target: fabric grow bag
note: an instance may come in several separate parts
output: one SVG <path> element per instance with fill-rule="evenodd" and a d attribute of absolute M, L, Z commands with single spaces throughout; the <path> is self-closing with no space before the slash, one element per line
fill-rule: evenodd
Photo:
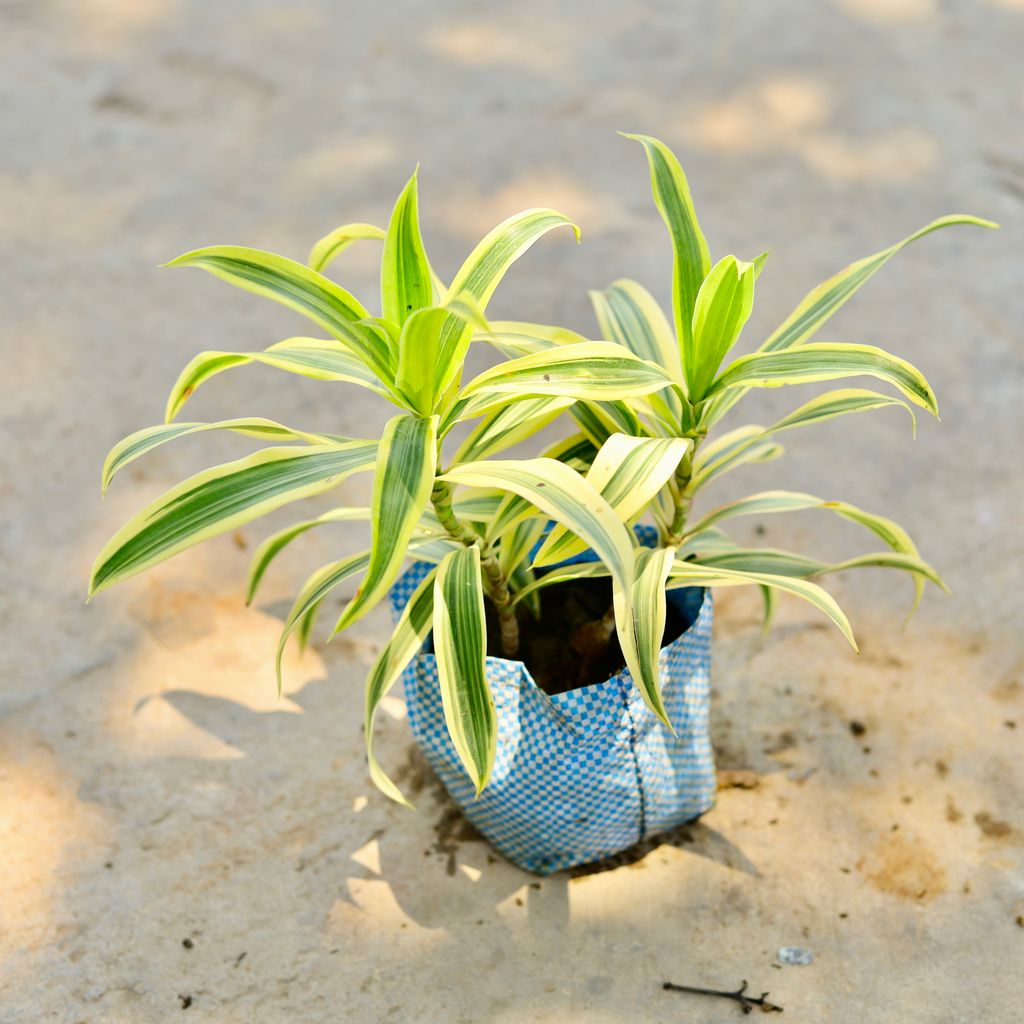
<path fill-rule="evenodd" d="M 713 806 L 716 780 L 709 730 L 712 601 L 710 592 L 698 587 L 668 591 L 668 600 L 690 625 L 660 652 L 661 693 L 676 736 L 645 706 L 627 668 L 604 682 L 549 696 L 537 686 L 523 662 L 488 656 L 487 675 L 496 706 L 498 723 L 497 752 L 491 781 L 478 798 L 459 760 L 446 728 L 434 653 L 430 637 L 402 675 L 411 730 L 430 765 L 471 822 L 506 858 L 540 876 L 607 856 L 699 816 Z M 417 562 L 396 583 L 390 595 L 396 619 L 431 566 Z"/>

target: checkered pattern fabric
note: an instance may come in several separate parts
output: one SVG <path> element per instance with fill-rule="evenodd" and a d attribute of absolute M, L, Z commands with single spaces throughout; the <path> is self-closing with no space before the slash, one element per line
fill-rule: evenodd
<path fill-rule="evenodd" d="M 544 875 L 614 854 L 642 839 L 698 817 L 712 806 L 717 783 L 708 726 L 709 715 L 712 606 L 710 590 L 688 588 L 669 592 L 668 599 L 691 625 L 660 653 L 662 697 L 677 733 L 674 737 L 646 707 L 627 669 L 605 682 L 550 696 L 537 686 L 523 663 L 495 657 L 487 658 L 487 674 L 497 709 L 498 731 L 496 760 L 490 783 L 479 797 L 460 763 L 445 725 L 436 665 L 429 640 L 404 673 L 405 695 L 413 734 L 435 772 L 475 826 L 509 859 L 536 874 Z M 430 567 L 418 562 L 394 586 L 390 599 L 397 617 Z M 651 543 L 651 536 L 638 527 L 641 542 Z"/>

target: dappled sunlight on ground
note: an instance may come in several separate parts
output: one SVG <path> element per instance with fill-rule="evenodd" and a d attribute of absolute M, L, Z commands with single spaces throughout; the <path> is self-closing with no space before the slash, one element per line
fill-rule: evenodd
<path fill-rule="evenodd" d="M 102 846 L 108 823 L 100 809 L 77 798 L 78 781 L 73 774 L 62 769 L 52 747 L 42 736 L 32 734 L 15 736 L 0 732 L 0 845 L 3 851 L 3 883 L 0 898 L 0 948 L 6 956 L 14 956 L 19 950 L 34 949 L 43 941 L 58 941 L 69 926 L 63 900 L 63 888 L 69 875 L 76 875 L 76 865 L 94 861 Z M 67 741 L 74 740 L 74 729 L 68 731 Z"/>
<path fill-rule="evenodd" d="M 177 14 L 183 6 L 181 0 L 71 0 L 57 5 L 73 29 L 74 47 L 93 56 L 110 55 L 132 44 L 136 44 L 144 37 L 155 33 Z"/>
<path fill-rule="evenodd" d="M 938 0 L 838 0 L 838 6 L 843 10 L 870 23 L 885 25 L 917 24 L 923 22 L 934 21 L 938 13 Z"/>
<path fill-rule="evenodd" d="M 434 197 L 435 217 L 444 224 L 446 230 L 474 243 L 501 221 L 521 210 L 540 206 L 553 208 L 566 215 L 581 227 L 583 233 L 602 231 L 610 224 L 623 224 L 623 215 L 614 198 L 595 193 L 578 180 L 568 175 L 553 173 L 531 173 L 503 183 L 497 189 L 484 192 L 462 188 L 456 193 Z M 559 240 L 561 253 L 572 237 L 567 234 Z"/>
<path fill-rule="evenodd" d="M 469 68 L 491 68 L 504 66 L 551 73 L 564 68 L 572 53 L 572 40 L 567 38 L 567 27 L 549 21 L 539 32 L 537 23 L 531 19 L 513 21 L 504 12 L 501 18 L 463 21 L 455 25 L 436 26 L 427 33 L 426 44 L 440 56 Z"/>
<path fill-rule="evenodd" d="M 726 153 L 748 154 L 792 152 L 816 171 L 840 180 L 881 183 L 909 181 L 921 178 L 935 167 L 939 149 L 929 135 L 916 128 L 895 129 L 875 136 L 845 135 L 831 128 L 834 121 L 833 101 L 827 86 L 808 77 L 772 77 L 707 108 L 698 126 L 698 136 L 708 147 Z"/>
<path fill-rule="evenodd" d="M 1024 179 L 1021 0 L 969 5 L 916 0 L 759 4 L 524 5 L 476 11 L 444 0 L 427 10 L 307 1 L 295 5 L 109 0 L 49 4 L 10 0 L 2 15 L 0 78 L 10 142 L 0 159 L 0 229 L 4 443 L 0 673 L 0 1020 L 159 1023 L 184 1011 L 202 1020 L 584 1022 L 710 1020 L 736 1009 L 661 991 L 662 981 L 768 989 L 793 1020 L 886 1024 L 944 1012 L 1004 1024 L 1024 998 L 1008 966 L 1024 921 L 1024 820 L 1019 775 L 1024 686 L 1019 587 L 1021 480 L 1006 447 L 1021 431 L 1017 376 Z M 421 161 L 424 228 L 435 267 L 451 274 L 485 231 L 524 206 L 555 206 L 582 226 L 582 245 L 561 230 L 531 248 L 488 310 L 595 332 L 585 292 L 623 275 L 643 281 L 668 306 L 669 248 L 638 147 L 615 130 L 652 132 L 679 148 L 714 256 L 775 246 L 742 347 L 752 347 L 821 276 L 956 208 L 1004 221 L 1004 231 L 922 240 L 835 320 L 836 337 L 891 346 L 926 370 L 942 401 L 943 424 L 922 424 L 917 443 L 888 418 L 791 437 L 789 459 L 753 469 L 735 487 L 810 489 L 894 516 L 952 582 L 953 597 L 927 596 L 917 620 L 901 632 L 908 586 L 877 575 L 830 580 L 862 643 L 859 658 L 808 605 L 780 600 L 775 632 L 762 637 L 758 595 L 727 591 L 716 598 L 713 729 L 722 782 L 715 809 L 699 822 L 582 873 L 537 879 L 504 862 L 465 822 L 414 750 L 399 686 L 378 716 L 377 754 L 419 811 L 393 806 L 367 780 L 362 729 L 363 679 L 389 629 L 384 608 L 325 645 L 338 595 L 306 655 L 288 647 L 280 699 L 272 663 L 282 619 L 307 573 L 365 542 L 364 528 L 311 531 L 274 565 L 253 608 L 243 607 L 246 565 L 261 537 L 314 509 L 369 501 L 369 478 L 213 542 L 83 605 L 87 567 L 118 524 L 181 477 L 251 449 L 248 441 L 208 436 L 168 446 L 131 465 L 101 502 L 98 467 L 113 440 L 160 418 L 168 388 L 199 349 L 256 349 L 311 328 L 285 311 L 197 274 L 157 272 L 158 262 L 202 243 L 246 242 L 301 258 L 318 236 L 345 221 L 385 222 L 395 195 Z M 369 437 L 390 411 L 364 394 L 256 370 L 225 374 L 191 400 L 189 418 L 264 415 L 298 426 Z M 378 242 L 345 253 L 331 273 L 376 310 Z M 829 550 L 817 518 L 748 524 L 764 545 Z M 751 420 L 794 407 L 811 393 L 756 396 Z M 780 945 L 810 948 L 814 966 L 773 969 Z"/>

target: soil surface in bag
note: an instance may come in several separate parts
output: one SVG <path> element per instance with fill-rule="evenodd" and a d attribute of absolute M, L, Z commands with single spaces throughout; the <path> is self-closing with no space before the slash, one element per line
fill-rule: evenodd
<path fill-rule="evenodd" d="M 516 607 L 520 633 L 520 647 L 516 659 L 524 662 L 538 686 L 548 694 L 560 693 L 605 681 L 621 671 L 626 665 L 617 637 L 611 612 L 612 588 L 608 578 L 569 581 L 552 585 L 541 592 L 541 619 L 536 621 L 522 602 Z M 499 622 L 495 609 L 488 598 L 485 602 L 487 619 L 487 651 L 489 656 L 502 657 Z M 669 602 L 662 646 L 669 644 L 689 627 L 691 621 Z"/>

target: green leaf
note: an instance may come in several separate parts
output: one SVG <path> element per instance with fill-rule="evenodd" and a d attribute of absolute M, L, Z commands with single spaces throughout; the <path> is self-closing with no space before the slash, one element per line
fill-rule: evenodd
<path fill-rule="evenodd" d="M 836 343 L 812 343 L 785 351 L 759 352 L 740 357 L 728 366 L 716 380 L 708 393 L 709 397 L 731 388 L 748 387 L 778 387 L 795 384 L 830 380 L 859 375 L 871 376 L 888 381 L 911 401 L 937 416 L 938 412 L 935 396 L 923 375 L 913 365 L 874 346 Z"/>
<path fill-rule="evenodd" d="M 431 271 L 420 233 L 418 214 L 417 172 L 413 173 L 394 206 L 387 230 L 381 267 L 381 304 L 383 317 L 401 326 L 411 314 L 433 304 L 433 289 Z"/>
<path fill-rule="evenodd" d="M 627 522 L 642 511 L 674 474 L 680 461 L 692 443 L 686 438 L 638 438 L 614 433 L 600 449 L 585 477 L 608 502 L 623 521 Z M 557 563 L 583 551 L 586 545 L 562 526 L 555 526 L 533 561 L 536 567 Z"/>
<path fill-rule="evenodd" d="M 509 585 L 510 591 L 513 595 L 531 586 L 537 578 L 531 567 L 525 562 L 520 562 L 513 570 L 509 578 Z M 525 595 L 525 607 L 535 621 L 539 621 L 541 617 L 541 607 L 538 593 L 533 593 Z"/>
<path fill-rule="evenodd" d="M 421 309 L 410 315 L 402 329 L 399 341 L 399 362 L 396 381 L 399 390 L 414 409 L 422 415 L 430 415 L 444 399 L 446 390 L 460 371 L 464 352 L 445 351 L 442 337 L 446 325 L 453 315 L 471 323 L 479 321 L 486 324 L 474 301 L 466 295 L 448 301 L 445 305 Z"/>
<path fill-rule="evenodd" d="M 508 361 L 483 372 L 463 388 L 462 398 L 482 393 L 529 397 L 548 395 L 596 400 L 646 394 L 663 388 L 671 382 L 664 370 L 652 363 L 639 359 L 618 345 L 607 342 L 586 342 L 581 344 L 558 347 Z"/>
<path fill-rule="evenodd" d="M 812 604 L 828 616 L 837 626 L 856 651 L 857 646 L 848 620 L 834 599 L 822 588 L 805 580 L 779 575 L 735 570 L 719 567 L 702 567 L 690 562 L 681 562 L 677 560 L 670 571 L 668 588 L 684 586 L 704 586 L 708 587 L 756 584 L 769 587 L 798 596 Z"/>
<path fill-rule="evenodd" d="M 448 290 L 446 301 L 468 298 L 475 303 L 481 314 L 509 267 L 543 234 L 562 225 L 570 227 L 579 241 L 579 228 L 563 215 L 551 209 L 531 209 L 508 218 L 489 232 L 461 266 Z M 452 315 L 441 331 L 440 358 L 446 365 L 460 369 L 474 328 L 465 318 Z"/>
<path fill-rule="evenodd" d="M 305 315 L 331 333 L 350 349 L 385 383 L 393 380 L 395 364 L 393 355 L 378 335 L 358 323 L 369 315 L 363 306 L 349 293 L 328 278 L 299 263 L 277 255 L 250 248 L 233 246 L 214 246 L 187 253 L 171 261 L 166 266 L 196 266 L 246 290 L 272 299 Z"/>
<path fill-rule="evenodd" d="M 208 469 L 175 486 L 132 518 L 104 547 L 93 566 L 89 592 L 91 596 L 202 541 L 238 527 L 288 503 L 337 487 L 350 475 L 373 467 L 378 444 L 368 441 L 351 442 L 299 449 L 290 447 L 264 449 L 245 458 Z"/>
<path fill-rule="evenodd" d="M 380 766 L 374 752 L 374 731 L 376 715 L 381 701 L 419 650 L 432 626 L 435 570 L 431 570 L 418 587 L 407 604 L 388 642 L 382 650 L 367 679 L 365 693 L 364 727 L 369 771 L 373 782 L 386 796 L 407 807 L 413 807 Z"/>
<path fill-rule="evenodd" d="M 852 263 L 809 292 L 786 319 L 761 346 L 761 350 L 769 352 L 783 350 L 803 343 L 875 273 L 897 253 L 912 242 L 936 230 L 949 226 L 966 224 L 991 228 L 999 227 L 996 223 L 967 215 L 950 215 L 933 221 L 896 244 Z"/>
<path fill-rule="evenodd" d="M 250 417 L 207 423 L 197 422 L 193 423 L 161 424 L 145 428 L 130 435 L 116 444 L 107 455 L 101 475 L 101 484 L 104 494 L 115 475 L 128 464 L 157 447 L 177 437 L 212 430 L 226 430 L 246 436 L 279 440 L 299 440 L 316 445 L 331 444 L 334 439 L 326 436 L 292 429 L 274 421 L 258 417 Z"/>
<path fill-rule="evenodd" d="M 719 473 L 747 461 L 758 461 L 745 453 L 751 452 L 755 456 L 768 445 L 767 439 L 777 432 L 826 420 L 839 415 L 869 411 L 888 406 L 898 406 L 906 410 L 911 419 L 912 428 L 916 431 L 916 419 L 910 406 L 900 399 L 864 389 L 836 389 L 814 398 L 767 428 L 756 425 L 747 425 L 724 434 L 703 446 L 694 458 L 694 471 L 688 492 L 693 493 Z"/>
<path fill-rule="evenodd" d="M 539 397 L 516 402 L 498 409 L 485 418 L 470 434 L 456 452 L 453 463 L 473 461 L 492 456 L 531 436 L 553 421 L 560 412 L 574 404 L 575 399 L 560 397 Z"/>
<path fill-rule="evenodd" d="M 334 630 L 335 634 L 350 626 L 372 608 L 384 595 L 399 573 L 409 540 L 426 506 L 433 486 L 437 455 L 436 416 L 426 419 L 410 415 L 399 415 L 388 422 L 378 449 L 372 501 L 373 519 L 370 563 L 362 586 L 343 612 Z"/>
<path fill-rule="evenodd" d="M 686 488 L 686 494 L 691 496 L 716 477 L 748 463 L 767 462 L 779 457 L 783 452 L 783 447 L 767 438 L 768 430 L 755 424 L 733 430 L 715 440 L 721 444 L 710 443 L 698 450 L 693 462 L 693 474 Z"/>
<path fill-rule="evenodd" d="M 434 583 L 434 643 L 442 701 L 446 723 L 454 746 L 479 795 L 488 782 L 495 758 L 498 726 L 496 709 L 486 676 L 486 629 L 479 547 L 473 546 L 461 548 L 448 555 L 438 568 Z"/>
<path fill-rule="evenodd" d="M 547 517 L 532 505 L 528 499 L 515 492 L 506 492 L 500 501 L 496 512 L 490 519 L 485 536 L 486 545 L 492 544 L 510 530 L 518 526 L 524 519 L 542 515 L 546 522 Z M 597 450 L 582 434 L 576 434 L 554 443 L 541 453 L 541 458 L 556 460 L 575 469 L 583 469 L 578 463 L 584 463 L 589 466 Z M 457 508 L 461 498 L 456 498 Z"/>
<path fill-rule="evenodd" d="M 785 350 L 804 343 L 877 271 L 897 253 L 915 240 L 944 227 L 963 224 L 994 228 L 999 227 L 995 223 L 966 215 L 951 215 L 937 219 L 896 244 L 851 264 L 809 292 L 786 319 L 761 345 L 759 351 L 773 352 Z M 717 396 L 713 419 L 719 419 L 745 393 L 739 389 Z"/>
<path fill-rule="evenodd" d="M 507 270 L 536 240 L 549 231 L 560 226 L 570 226 L 578 241 L 579 229 L 570 219 L 552 209 L 530 209 L 510 217 L 492 229 L 476 247 L 457 272 L 449 289 L 449 297 L 455 297 L 466 291 L 484 309 Z"/>
<path fill-rule="evenodd" d="M 305 582 L 286 617 L 279 640 L 276 655 L 276 670 L 279 694 L 282 687 L 282 658 L 290 636 L 297 628 L 301 629 L 316 612 L 326 597 L 341 584 L 369 567 L 372 560 L 372 551 L 364 551 L 328 564 L 315 571 Z M 424 554 L 432 554 L 443 558 L 455 547 L 454 543 L 427 539 L 410 542 L 405 554 L 423 558 Z"/>
<path fill-rule="evenodd" d="M 736 341 L 752 310 L 754 291 L 755 269 L 753 264 L 740 261 L 733 256 L 726 256 L 715 265 L 703 282 L 697 295 L 693 321 L 693 359 L 684 365 L 691 402 L 701 401 L 708 390 L 723 360 Z"/>
<path fill-rule="evenodd" d="M 589 561 L 569 564 L 550 569 L 539 575 L 526 586 L 517 590 L 513 597 L 514 604 L 522 600 L 528 600 L 542 589 L 555 584 L 574 580 L 607 577 L 611 575 L 609 568 L 603 563 L 599 561 Z"/>
<path fill-rule="evenodd" d="M 266 538 L 255 551 L 250 563 L 246 593 L 246 605 L 251 604 L 262 579 L 274 558 L 294 539 L 311 529 L 323 523 L 369 519 L 371 515 L 370 507 L 336 508 L 316 517 L 298 522 L 275 532 Z"/>
<path fill-rule="evenodd" d="M 302 587 L 285 619 L 277 647 L 275 664 L 279 694 L 283 687 L 282 659 L 289 639 L 293 631 L 315 613 L 326 596 L 345 581 L 366 569 L 370 561 L 370 551 L 363 551 L 336 561 L 322 567 L 311 574 Z"/>
<path fill-rule="evenodd" d="M 775 423 L 770 429 L 772 433 L 825 420 L 836 416 L 859 412 L 872 411 L 879 408 L 894 406 L 902 407 L 910 417 L 912 429 L 916 434 L 916 418 L 911 407 L 902 400 L 866 389 L 836 389 L 816 397 Z"/>
<path fill-rule="evenodd" d="M 698 289 L 711 268 L 708 245 L 698 223 L 687 181 L 677 158 L 662 142 L 649 136 L 625 134 L 625 137 L 639 141 L 644 147 L 648 160 L 654 200 L 671 234 L 673 250 L 673 306 L 677 336 L 683 355 L 683 366 L 693 364 L 692 320 Z"/>
<path fill-rule="evenodd" d="M 669 724 L 659 696 L 657 677 L 650 674 L 640 660 L 630 598 L 634 579 L 633 543 L 630 533 L 609 504 L 585 478 L 563 463 L 547 458 L 518 461 L 483 461 L 454 467 L 440 478 L 446 482 L 468 486 L 505 488 L 525 499 L 546 515 L 565 525 L 584 540 L 608 567 L 612 575 L 614 612 L 620 644 L 627 665 L 646 703 L 665 723 Z"/>
<path fill-rule="evenodd" d="M 872 567 L 900 569 L 909 572 L 918 578 L 932 582 L 949 594 L 949 587 L 934 568 L 915 555 L 894 551 L 881 551 L 858 556 L 830 565 L 825 571 L 829 573 L 844 571 L 850 569 Z"/>
<path fill-rule="evenodd" d="M 534 517 L 519 523 L 512 529 L 502 536 L 498 552 L 499 567 L 506 577 L 510 577 L 520 565 L 528 565 L 527 559 L 530 553 L 542 537 L 548 525 L 543 517 Z"/>
<path fill-rule="evenodd" d="M 349 223 L 339 227 L 323 237 L 313 246 L 307 262 L 311 269 L 321 274 L 331 262 L 355 241 L 368 239 L 383 240 L 386 236 L 385 231 L 379 227 L 365 223 Z"/>
<path fill-rule="evenodd" d="M 737 548 L 698 555 L 686 563 L 690 565 L 716 567 L 744 571 L 802 578 L 819 575 L 828 571 L 829 564 L 820 560 L 779 549 L 765 548 Z"/>
<path fill-rule="evenodd" d="M 655 363 L 665 369 L 676 382 L 682 385 L 684 381 L 679 349 L 671 327 L 653 296 L 641 285 L 632 280 L 620 279 L 603 291 L 591 291 L 590 296 L 603 337 L 626 347 L 638 357 Z"/>
<path fill-rule="evenodd" d="M 167 422 L 172 421 L 200 385 L 212 377 L 231 368 L 258 363 L 318 380 L 355 383 L 395 403 L 396 397 L 387 386 L 382 386 L 372 371 L 337 340 L 295 337 L 276 343 L 262 352 L 204 351 L 193 358 L 179 376 L 168 398 L 165 414 Z"/>
<path fill-rule="evenodd" d="M 623 279 L 615 282 L 603 292 L 591 292 L 590 296 L 603 337 L 624 346 L 640 358 L 653 362 L 664 369 L 682 391 L 685 387 L 679 349 L 671 328 L 654 298 L 640 285 L 633 281 Z M 650 397 L 654 411 L 673 432 L 678 432 L 682 419 L 683 408 L 679 393 L 674 389 L 668 389 Z"/>
<path fill-rule="evenodd" d="M 916 609 L 922 596 L 924 578 L 934 578 L 935 583 L 945 589 L 945 582 L 928 567 L 921 569 L 916 563 L 920 561 L 918 549 L 905 529 L 889 518 L 868 512 L 848 503 L 822 499 L 807 493 L 777 490 L 758 493 L 730 503 L 712 511 L 695 523 L 687 533 L 698 533 L 722 521 L 739 516 L 769 514 L 815 509 L 826 510 L 865 527 L 879 537 L 894 551 L 915 561 L 914 569 L 915 598 L 911 613 Z M 893 567 L 903 567 L 897 560 Z M 836 571 L 832 568 L 821 571 Z"/>
<path fill-rule="evenodd" d="M 418 310 L 409 316 L 403 327 L 399 345 L 399 360 L 396 378 L 396 385 L 415 411 L 424 416 L 432 415 L 440 396 L 440 373 L 444 368 L 439 365 L 439 344 L 442 325 L 448 320 L 450 313 L 444 308 L 434 307 Z"/>
<path fill-rule="evenodd" d="M 665 630 L 667 613 L 666 584 L 676 551 L 671 547 L 653 549 L 641 548 L 636 551 L 636 576 L 632 589 L 631 600 L 634 617 L 637 657 L 645 678 L 660 679 L 660 653 Z"/>
<path fill-rule="evenodd" d="M 618 422 L 618 417 L 613 418 L 609 409 L 610 403 L 588 403 L 579 402 L 571 408 L 571 415 L 592 447 L 598 449 L 615 433 L 620 431 L 634 436 L 645 436 L 650 433 L 641 422 L 636 430 L 622 430 Z"/>
<path fill-rule="evenodd" d="M 490 344 L 509 358 L 516 358 L 523 355 L 527 355 L 559 345 L 574 344 L 588 340 L 576 332 L 560 327 L 513 321 L 492 321 L 489 326 L 489 330 L 481 330 L 474 337 Z"/>

